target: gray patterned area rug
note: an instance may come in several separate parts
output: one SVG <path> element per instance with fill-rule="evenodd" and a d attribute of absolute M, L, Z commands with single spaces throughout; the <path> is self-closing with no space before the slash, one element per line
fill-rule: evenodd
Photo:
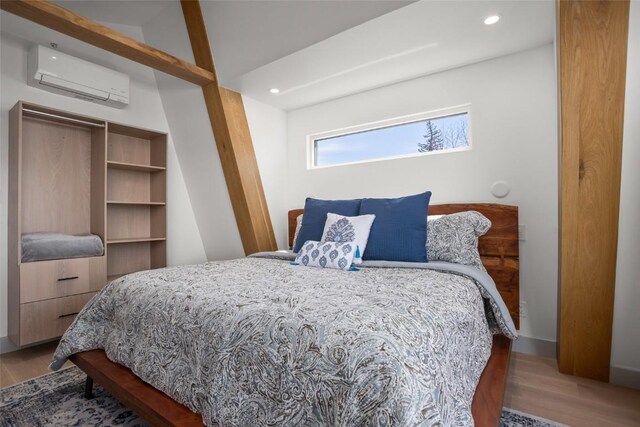
<path fill-rule="evenodd" d="M 57 372 L 44 375 L 0 390 L 1 395 L 0 408 L 0 427 L 28 427 L 51 426 L 94 426 L 98 427 L 117 426 L 129 427 L 138 426 L 146 426 L 146 424 L 98 385 L 94 384 L 94 399 L 88 400 L 83 398 L 85 375 L 76 367 L 71 367 Z M 557 427 L 563 425 L 505 408 L 502 414 L 500 427 Z"/>

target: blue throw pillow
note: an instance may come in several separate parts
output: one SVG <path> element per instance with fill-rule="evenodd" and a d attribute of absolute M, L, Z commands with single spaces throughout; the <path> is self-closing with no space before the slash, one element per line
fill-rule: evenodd
<path fill-rule="evenodd" d="M 301 227 L 294 245 L 293 252 L 299 252 L 304 242 L 309 240 L 316 241 L 320 241 L 322 237 L 328 213 L 333 213 L 345 216 L 357 216 L 360 208 L 361 199 L 349 200 L 320 200 L 311 198 L 307 198 L 305 203 Z"/>
<path fill-rule="evenodd" d="M 362 199 L 359 215 L 374 214 L 376 218 L 371 229 L 368 242 L 363 256 L 363 260 L 379 260 L 417 262 L 427 262 L 426 241 L 427 214 L 431 192 L 426 192 L 421 194 L 399 198 L 389 199 Z"/>

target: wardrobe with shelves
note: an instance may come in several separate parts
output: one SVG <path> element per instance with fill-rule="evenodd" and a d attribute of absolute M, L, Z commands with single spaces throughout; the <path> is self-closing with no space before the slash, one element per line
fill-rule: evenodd
<path fill-rule="evenodd" d="M 8 287 L 9 337 L 18 346 L 44 341 L 61 336 L 84 305 L 107 283 L 129 273 L 166 266 L 166 134 L 66 112 L 21 101 L 9 112 L 9 196 Z"/>

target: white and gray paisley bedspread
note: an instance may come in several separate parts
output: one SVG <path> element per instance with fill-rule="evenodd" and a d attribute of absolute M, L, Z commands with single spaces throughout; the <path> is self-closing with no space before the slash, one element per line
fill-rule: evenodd
<path fill-rule="evenodd" d="M 358 272 L 299 267 L 281 259 L 247 258 L 134 273 L 112 282 L 87 304 L 63 337 L 55 353 L 51 368 L 58 369 L 70 354 L 93 349 L 104 349 L 110 359 L 130 368 L 138 377 L 202 415 L 206 425 L 237 426 L 376 426 L 473 425 L 470 408 L 474 391 L 492 349 L 492 326 L 514 338 L 508 313 L 494 313 L 500 309 L 481 283 L 466 276 L 428 269 L 364 267 Z"/>

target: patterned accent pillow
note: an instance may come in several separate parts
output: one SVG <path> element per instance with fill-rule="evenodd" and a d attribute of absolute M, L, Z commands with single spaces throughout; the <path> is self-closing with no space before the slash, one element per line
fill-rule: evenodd
<path fill-rule="evenodd" d="M 295 263 L 303 266 L 349 270 L 351 269 L 356 248 L 354 243 L 350 242 L 333 242 L 313 241 L 309 240 L 303 244 L 296 258 Z"/>
<path fill-rule="evenodd" d="M 321 241 L 332 242 L 352 242 L 357 245 L 354 257 L 354 264 L 362 264 L 362 255 L 365 251 L 371 228 L 375 219 L 375 215 L 366 215 L 349 217 L 331 213 L 328 213 Z"/>
<path fill-rule="evenodd" d="M 442 261 L 473 266 L 479 269 L 486 271 L 482 263 L 478 250 L 478 239 L 490 229 L 491 221 L 475 210 L 440 216 L 439 218 L 427 220 L 427 251 L 429 261 Z"/>
<path fill-rule="evenodd" d="M 293 245 L 295 245 L 295 243 L 298 237 L 302 224 L 303 214 L 301 214 L 297 216 L 296 221 L 296 228 L 294 233 L 293 242 L 291 249 L 293 249 Z"/>

